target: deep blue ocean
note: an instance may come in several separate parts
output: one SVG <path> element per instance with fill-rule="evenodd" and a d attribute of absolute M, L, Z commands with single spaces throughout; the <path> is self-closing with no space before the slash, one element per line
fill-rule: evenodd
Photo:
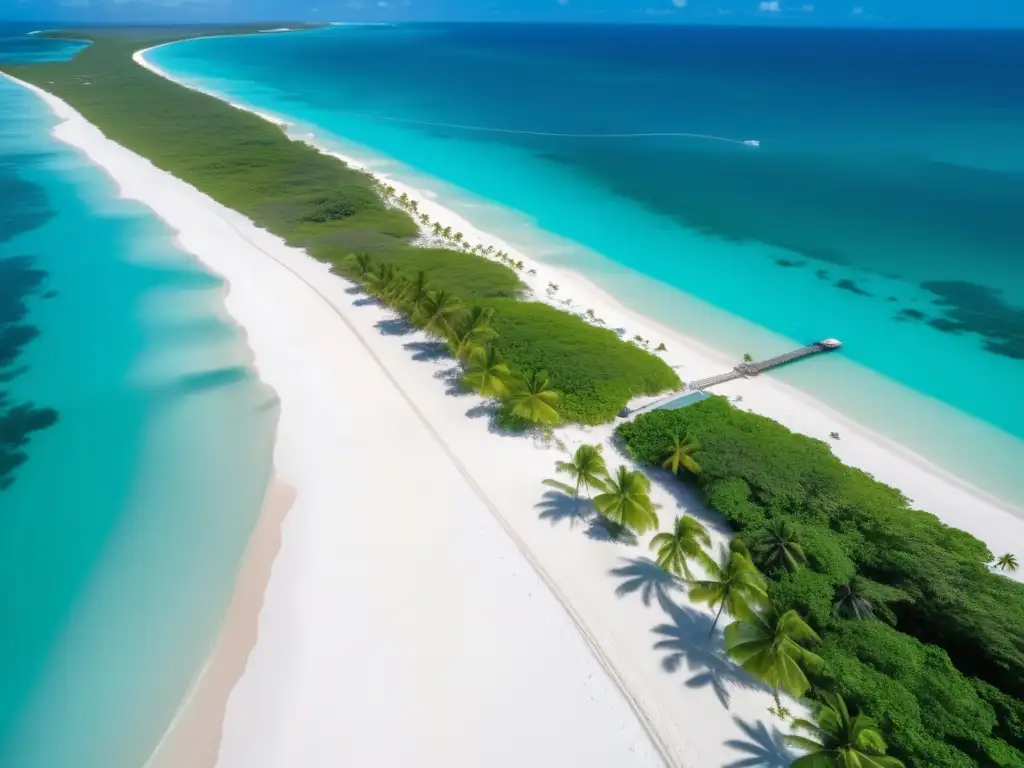
<path fill-rule="evenodd" d="M 1024 32 L 924 31 L 525 25 L 341 26 L 310 32 L 189 41 L 153 51 L 150 59 L 177 77 L 293 122 L 295 129 L 437 194 L 474 224 L 494 231 L 547 262 L 576 269 L 632 307 L 736 357 L 747 351 L 757 358 L 828 336 L 844 341 L 843 353 L 785 369 L 776 375 L 996 495 L 1024 506 L 1024 226 Z M 713 138 L 631 134 L 701 134 Z"/>
<path fill-rule="evenodd" d="M 243 333 L 223 315 L 223 284 L 175 246 L 172 232 L 140 204 L 119 199 L 116 185 L 82 155 L 50 135 L 57 120 L 34 94 L 0 77 L 0 415 L 0 590 L 4 628 L 0 633 L 0 767 L 5 768 L 140 768 L 158 742 L 210 651 L 233 587 L 235 573 L 257 517 L 269 474 L 277 400 L 253 375 Z M 42 60 L 70 55 L 79 45 L 26 38 L 24 29 L 0 27 L 0 60 Z"/>

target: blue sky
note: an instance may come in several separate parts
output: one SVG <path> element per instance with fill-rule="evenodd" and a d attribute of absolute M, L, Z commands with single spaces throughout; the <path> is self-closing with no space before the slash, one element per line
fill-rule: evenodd
<path fill-rule="evenodd" d="M 979 26 L 1024 27 L 1024 0 L 0 0 L 0 20 L 61 20 L 71 22 L 221 21 L 275 19 L 348 20 L 509 20 L 674 23 L 777 24 L 790 25 Z"/>

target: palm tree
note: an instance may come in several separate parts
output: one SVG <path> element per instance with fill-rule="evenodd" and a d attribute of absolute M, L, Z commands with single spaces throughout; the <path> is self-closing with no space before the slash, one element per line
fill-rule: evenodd
<path fill-rule="evenodd" d="M 417 316 L 425 300 L 432 289 L 425 271 L 419 270 L 412 278 L 406 282 L 406 289 L 402 298 L 403 303 L 410 315 Z"/>
<path fill-rule="evenodd" d="M 708 557 L 704 547 L 710 546 L 710 537 L 705 527 L 695 517 L 684 515 L 676 518 L 672 533 L 659 533 L 651 541 L 650 548 L 657 552 L 657 562 L 663 569 L 690 580 L 694 579 L 689 567 L 690 558 L 706 562 Z"/>
<path fill-rule="evenodd" d="M 695 602 L 707 604 L 712 610 L 718 605 L 718 610 L 709 633 L 711 637 L 724 610 L 733 616 L 739 618 L 754 616 L 756 607 L 766 605 L 768 601 L 766 589 L 763 579 L 751 561 L 746 548 L 739 539 L 733 539 L 728 550 L 722 549 L 718 562 L 710 559 L 705 563 L 710 578 L 702 580 L 690 580 L 689 597 Z"/>
<path fill-rule="evenodd" d="M 606 487 L 603 477 L 608 474 L 600 445 L 589 445 L 585 444 L 578 447 L 572 456 L 570 461 L 560 461 L 556 463 L 556 471 L 568 475 L 575 480 L 575 487 L 557 480 L 547 479 L 543 481 L 545 485 L 569 492 L 578 500 L 581 487 L 585 490 L 589 498 L 592 487 L 603 491 Z"/>
<path fill-rule="evenodd" d="M 418 202 L 414 200 L 410 200 L 408 206 L 409 204 L 409 208 L 414 212 L 412 213 L 418 213 Z"/>
<path fill-rule="evenodd" d="M 766 528 L 757 534 L 752 545 L 752 550 L 756 564 L 765 572 L 781 567 L 791 572 L 796 571 L 807 559 L 793 526 L 788 520 L 776 519 L 769 522 Z"/>
<path fill-rule="evenodd" d="M 404 275 L 398 269 L 393 269 L 390 274 L 386 283 L 382 286 L 378 295 L 382 302 L 388 306 L 398 308 L 404 304 L 404 296 L 408 286 L 408 282 Z"/>
<path fill-rule="evenodd" d="M 817 655 L 806 649 L 804 645 L 820 642 L 820 638 L 794 609 L 781 614 L 772 606 L 760 614 L 755 613 L 739 619 L 724 629 L 726 653 L 745 670 L 764 682 L 772 688 L 777 706 L 781 706 L 778 693 L 783 690 L 795 697 L 803 696 L 811 686 L 805 670 L 818 671 L 824 666 L 824 661 Z"/>
<path fill-rule="evenodd" d="M 997 568 L 1003 571 L 1015 572 L 1018 568 L 1018 562 L 1016 557 L 1011 553 L 1006 553 L 999 557 L 996 563 Z"/>
<path fill-rule="evenodd" d="M 609 474 L 605 480 L 606 491 L 593 498 L 594 504 L 599 513 L 613 522 L 624 526 L 639 534 L 658 528 L 658 520 L 654 504 L 650 497 L 650 481 L 642 472 L 630 469 L 620 464 L 614 476 Z"/>
<path fill-rule="evenodd" d="M 551 389 L 548 374 L 544 371 L 535 371 L 524 381 L 514 382 L 509 388 L 508 402 L 512 413 L 535 424 L 550 426 L 558 423 L 559 417 L 555 407 L 558 396 L 556 392 Z"/>
<path fill-rule="evenodd" d="M 417 319 L 420 325 L 430 334 L 446 339 L 451 333 L 451 321 L 463 309 L 458 298 L 444 290 L 430 290 L 421 301 L 417 311 Z"/>
<path fill-rule="evenodd" d="M 474 307 L 467 312 L 461 313 L 452 318 L 450 324 L 451 329 L 448 339 L 448 344 L 452 354 L 461 360 L 468 360 L 473 351 L 494 338 L 496 334 L 490 324 L 493 317 L 493 310 L 488 308 Z"/>
<path fill-rule="evenodd" d="M 461 243 L 463 239 L 464 235 L 460 232 L 456 232 L 453 237 L 454 242 L 457 244 Z"/>
<path fill-rule="evenodd" d="M 452 231 L 450 226 L 445 226 L 442 231 L 442 236 L 446 239 L 451 238 Z"/>
<path fill-rule="evenodd" d="M 887 747 L 873 718 L 861 713 L 852 717 L 842 696 L 825 691 L 821 695 L 823 702 L 815 707 L 816 724 L 803 719 L 797 719 L 792 723 L 795 729 L 807 732 L 812 738 L 799 735 L 787 735 L 784 740 L 791 745 L 808 751 L 807 755 L 799 758 L 792 763 L 792 768 L 904 768 L 904 764 L 896 758 L 885 755 Z"/>
<path fill-rule="evenodd" d="M 358 277 L 362 277 L 371 270 L 373 262 L 372 261 L 372 257 L 366 253 L 359 253 L 351 256 Z"/>
<path fill-rule="evenodd" d="M 508 382 L 511 376 L 510 370 L 498 351 L 493 345 L 488 344 L 484 347 L 478 347 L 472 351 L 469 358 L 467 372 L 463 378 L 465 384 L 480 392 L 484 397 L 504 397 L 508 392 Z"/>
<path fill-rule="evenodd" d="M 674 439 L 674 445 L 666 459 L 662 462 L 662 467 L 670 469 L 673 474 L 678 474 L 681 467 L 694 474 L 700 473 L 700 465 L 692 458 L 692 454 L 700 448 L 697 442 L 686 437 L 679 433 Z"/>
<path fill-rule="evenodd" d="M 420 214 L 419 219 L 422 225 L 426 226 L 430 224 L 430 219 L 429 215 L 424 213 L 425 214 Z"/>
<path fill-rule="evenodd" d="M 864 593 L 862 580 L 855 578 L 849 584 L 841 585 L 837 590 L 833 606 L 834 612 L 849 619 L 866 620 L 875 618 L 874 607 L 869 597 Z"/>
<path fill-rule="evenodd" d="M 441 236 L 443 232 L 442 224 L 435 222 L 432 228 L 432 233 L 436 236 Z"/>
<path fill-rule="evenodd" d="M 397 270 L 393 264 L 385 262 L 379 264 L 364 275 L 365 285 L 367 292 L 378 297 L 383 298 L 388 291 L 399 277 Z"/>

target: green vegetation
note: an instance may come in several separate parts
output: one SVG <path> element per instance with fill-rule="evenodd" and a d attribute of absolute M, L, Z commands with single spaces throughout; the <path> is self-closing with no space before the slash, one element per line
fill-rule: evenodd
<path fill-rule="evenodd" d="M 825 665 L 821 658 L 805 648 L 806 645 L 820 643 L 820 638 L 794 609 L 780 615 L 773 607 L 745 618 L 740 618 L 725 629 L 725 645 L 727 654 L 745 670 L 769 685 L 772 689 L 779 707 L 779 692 L 783 691 L 795 697 L 800 697 L 807 693 L 811 685 L 805 670 L 818 671 Z"/>
<path fill-rule="evenodd" d="M 669 454 L 662 463 L 662 467 L 668 469 L 674 474 L 679 474 L 682 469 L 694 474 L 699 474 L 700 466 L 692 456 L 699 447 L 697 443 L 683 435 L 676 435 Z"/>
<path fill-rule="evenodd" d="M 207 28 L 87 30 L 67 34 L 94 42 L 69 62 L 9 66 L 7 71 L 64 99 L 113 140 L 139 154 L 332 267 L 336 273 L 360 281 L 371 295 L 409 316 L 412 322 L 445 341 L 466 367 L 465 382 L 487 396 L 506 399 L 500 423 L 521 426 L 524 419 L 543 426 L 566 420 L 594 424 L 611 420 L 635 394 L 652 394 L 681 385 L 678 377 L 661 359 L 579 318 L 538 303 L 520 300 L 524 288 L 518 277 L 524 266 L 504 252 L 467 243 L 464 235 L 434 222 L 432 232 L 446 247 L 413 247 L 410 240 L 432 221 L 405 195 L 303 143 L 289 140 L 279 127 L 216 99 L 178 86 L 136 65 L 131 58 L 136 50 L 186 37 L 251 32 L 252 28 Z M 493 313 L 483 325 L 492 332 L 489 340 L 454 326 L 483 309 Z M 482 341 L 492 346 L 490 352 L 476 353 Z M 543 370 L 550 379 L 537 389 Z"/>
<path fill-rule="evenodd" d="M 535 371 L 524 380 L 517 382 L 511 387 L 507 400 L 510 412 L 514 416 L 522 419 L 529 423 L 552 426 L 558 423 L 559 415 L 556 409 L 559 395 L 551 389 L 548 374 L 544 371 Z"/>
<path fill-rule="evenodd" d="M 796 534 L 794 527 L 788 520 L 780 518 L 769 521 L 764 529 L 752 540 L 752 550 L 754 562 L 762 571 L 773 572 L 780 568 L 796 573 L 800 566 L 806 564 L 806 556 Z"/>
<path fill-rule="evenodd" d="M 806 755 L 793 763 L 793 768 L 901 768 L 902 763 L 895 758 L 885 756 L 886 744 L 873 719 L 863 714 L 851 716 L 845 701 L 837 694 L 823 693 L 823 702 L 816 707 L 814 723 L 803 719 L 794 721 L 794 728 L 808 733 L 809 737 L 794 735 L 786 737 L 788 743 L 807 751 Z"/>
<path fill-rule="evenodd" d="M 650 480 L 641 472 L 620 465 L 613 476 L 610 472 L 604 481 L 605 491 L 594 497 L 593 502 L 599 513 L 609 520 L 639 534 L 658 529 L 658 520 L 655 508 L 650 496 Z"/>
<path fill-rule="evenodd" d="M 667 571 L 691 581 L 694 577 L 689 566 L 689 561 L 706 562 L 707 558 L 705 550 L 711 543 L 710 537 L 705 527 L 692 516 L 683 515 L 675 519 L 671 533 L 663 532 L 651 538 L 650 549 L 656 552 L 658 565 Z"/>
<path fill-rule="evenodd" d="M 414 275 L 421 272 L 426 282 L 468 301 L 498 297 L 513 298 L 519 297 L 525 288 L 513 270 L 501 264 L 460 251 L 440 248 L 422 248 L 403 246 L 380 255 L 358 254 L 370 262 L 385 261 L 404 273 Z M 335 272 L 351 279 L 361 279 L 360 265 L 345 252 L 339 253 L 331 261 Z"/>
<path fill-rule="evenodd" d="M 508 299 L 493 299 L 480 302 L 495 311 L 494 328 L 498 336 L 496 344 L 516 377 L 523 378 L 533 370 L 546 370 L 559 396 L 559 412 L 564 420 L 589 424 L 604 423 L 615 417 L 633 396 L 656 393 L 681 386 L 678 377 L 661 359 L 621 339 L 612 331 L 594 326 L 577 317 L 540 303 L 515 301 Z"/>
<path fill-rule="evenodd" d="M 775 421 L 733 408 L 724 398 L 716 397 L 681 409 L 646 413 L 616 431 L 637 460 L 660 465 L 682 433 L 699 443 L 700 474 L 685 476 L 738 531 L 735 541 L 748 543 L 766 572 L 768 596 L 778 615 L 794 610 L 822 640 L 815 650 L 825 665 L 806 671 L 816 690 L 836 693 L 875 723 L 893 755 L 912 767 L 1024 766 L 1024 586 L 989 570 L 993 557 L 983 543 L 966 533 L 946 526 L 931 514 L 912 509 L 904 496 L 860 471 L 843 465 L 823 442 L 792 433 Z M 690 597 L 725 606 L 724 584 L 743 571 L 734 551 L 726 556 L 708 585 L 695 581 Z M 745 621 L 748 606 L 741 602 L 729 611 Z M 836 761 L 797 763 L 805 765 L 846 765 Z"/>
<path fill-rule="evenodd" d="M 567 475 L 575 481 L 575 485 L 569 485 L 557 480 L 545 480 L 544 484 L 570 493 L 575 498 L 579 498 L 581 488 L 586 492 L 589 498 L 591 488 L 604 490 L 607 471 L 600 446 L 583 444 L 572 454 L 571 461 L 562 461 L 556 462 L 556 471 Z"/>
<path fill-rule="evenodd" d="M 712 636 L 724 611 L 739 619 L 755 617 L 759 608 L 767 607 L 769 602 L 763 579 L 751 561 L 746 547 L 740 539 L 732 539 L 729 549 L 721 551 L 718 562 L 709 559 L 705 562 L 708 578 L 690 581 L 689 597 L 694 602 L 703 603 L 713 610 L 718 608 L 708 636 Z"/>

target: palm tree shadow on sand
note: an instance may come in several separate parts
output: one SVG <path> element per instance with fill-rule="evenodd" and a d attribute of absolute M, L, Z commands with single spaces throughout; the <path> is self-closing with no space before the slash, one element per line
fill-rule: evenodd
<path fill-rule="evenodd" d="M 403 344 L 403 348 L 409 351 L 413 352 L 412 359 L 421 362 L 431 362 L 452 357 L 447 345 L 442 342 L 434 340 L 428 340 L 426 341 L 414 341 Z"/>
<path fill-rule="evenodd" d="M 638 546 L 638 538 L 631 530 L 600 515 L 595 515 L 591 518 L 585 536 L 594 541 L 622 544 L 628 546 Z"/>
<path fill-rule="evenodd" d="M 405 336 L 414 333 L 417 329 L 405 317 L 399 316 L 378 321 L 374 326 L 379 330 L 381 334 L 388 336 Z"/>
<path fill-rule="evenodd" d="M 734 721 L 747 737 L 745 740 L 736 739 L 725 742 L 727 746 L 743 755 L 736 760 L 725 765 L 724 768 L 788 768 L 796 758 L 786 744 L 782 733 L 774 725 L 770 732 L 764 723 L 759 721 L 754 724 L 747 723 L 735 716 Z"/>
<path fill-rule="evenodd" d="M 564 521 L 568 521 L 571 528 L 575 528 L 576 524 L 586 522 L 594 513 L 589 500 L 575 498 L 571 495 L 557 490 L 549 490 L 544 493 L 542 500 L 534 506 L 541 511 L 538 516 L 540 520 L 548 521 L 553 527 Z"/>
<path fill-rule="evenodd" d="M 623 580 L 616 589 L 616 596 L 623 597 L 636 593 L 640 594 L 644 605 L 650 606 L 655 598 L 659 604 L 663 601 L 671 601 L 670 592 L 684 590 L 683 584 L 676 576 L 661 568 L 656 562 L 644 557 L 636 558 L 620 558 L 626 565 L 609 570 L 610 574 Z"/>
<path fill-rule="evenodd" d="M 699 688 L 710 687 L 723 706 L 728 710 L 731 700 L 731 690 L 738 687 L 750 690 L 770 691 L 767 687 L 745 672 L 726 656 L 723 646 L 721 627 L 716 628 L 715 633 L 709 636 L 714 619 L 705 613 L 688 607 L 681 606 L 666 598 L 659 596 L 659 603 L 671 622 L 656 626 L 651 631 L 662 637 L 654 645 L 655 649 L 666 651 L 667 655 L 661 660 L 664 671 L 674 673 L 684 665 L 695 674 L 684 683 L 688 688 Z"/>

